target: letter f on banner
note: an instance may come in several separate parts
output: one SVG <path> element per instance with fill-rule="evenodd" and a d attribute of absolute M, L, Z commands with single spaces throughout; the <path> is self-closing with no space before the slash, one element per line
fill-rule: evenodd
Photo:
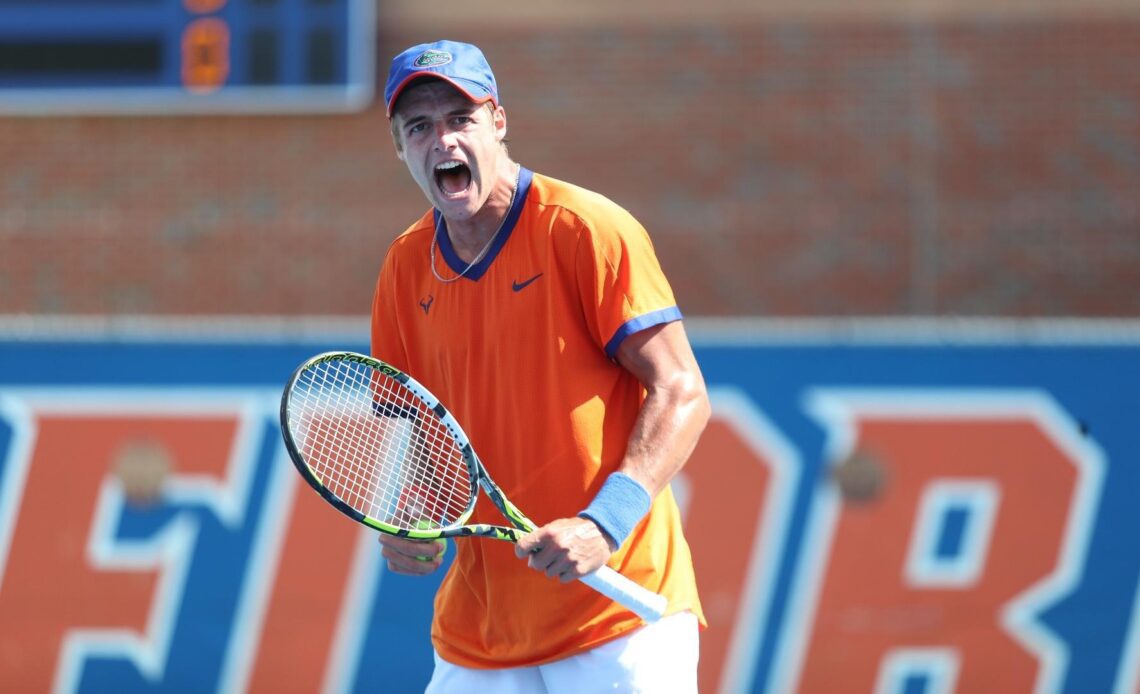
<path fill-rule="evenodd" d="M 10 427 L 7 446 L 0 449 L 0 638 L 0 689 L 7 691 L 72 691 L 80 686 L 88 660 L 112 658 L 128 661 L 147 682 L 161 682 L 170 651 L 170 639 L 182 602 L 190 559 L 198 536 L 198 523 L 179 513 L 162 515 L 161 501 L 197 504 L 227 523 L 243 515 L 249 486 L 248 467 L 237 463 L 249 458 L 268 410 L 255 399 L 145 391 L 61 389 L 0 394 L 0 418 Z M 124 518 L 143 518 L 145 508 L 160 517 L 145 533 L 124 533 Z"/>

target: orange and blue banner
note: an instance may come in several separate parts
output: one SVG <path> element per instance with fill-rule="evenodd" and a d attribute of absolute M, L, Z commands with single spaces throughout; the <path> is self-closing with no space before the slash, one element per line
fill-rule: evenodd
<path fill-rule="evenodd" d="M 730 330 L 708 329 L 690 328 L 714 405 L 714 417 L 683 475 L 675 481 L 711 627 L 702 635 L 702 692 L 1140 692 L 1140 453 L 1140 328 L 1126 323 L 1107 333 L 1057 328 L 962 333 L 944 325 L 928 331 L 810 332 L 740 324 Z M 436 578 L 418 579 L 385 573 L 373 532 L 351 524 L 304 487 L 284 455 L 277 423 L 280 389 L 297 363 L 323 349 L 365 349 L 365 345 L 259 336 L 183 339 L 160 331 L 137 338 L 120 334 L 0 338 L 0 691 L 104 692 L 421 691 L 432 665 L 428 629 Z"/>

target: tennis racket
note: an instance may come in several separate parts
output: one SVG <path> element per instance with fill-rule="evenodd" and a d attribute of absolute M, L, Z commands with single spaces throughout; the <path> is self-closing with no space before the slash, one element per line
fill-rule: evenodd
<path fill-rule="evenodd" d="M 509 501 L 488 474 L 457 421 L 429 390 L 402 371 L 369 356 L 348 352 L 329 352 L 309 358 L 294 371 L 283 392 L 280 417 L 285 446 L 300 475 L 330 504 L 349 517 L 383 533 L 417 539 L 478 536 L 514 542 L 537 526 Z M 665 611 L 666 599 L 605 566 L 580 578 L 583 582 L 639 615 L 646 623 L 658 620 Z M 480 487 L 513 527 L 466 523 L 473 513 Z"/>

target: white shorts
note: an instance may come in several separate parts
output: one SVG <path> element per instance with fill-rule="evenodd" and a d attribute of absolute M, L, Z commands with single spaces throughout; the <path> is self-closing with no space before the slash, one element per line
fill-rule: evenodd
<path fill-rule="evenodd" d="M 667 617 L 624 636 L 569 658 L 537 666 L 491 670 L 467 668 L 447 662 L 436 653 L 433 676 L 426 689 L 426 694 L 469 694 L 474 691 L 489 694 L 585 694 L 596 692 L 630 692 L 692 694 L 697 693 L 697 673 L 699 630 L 695 614 L 684 612 Z"/>

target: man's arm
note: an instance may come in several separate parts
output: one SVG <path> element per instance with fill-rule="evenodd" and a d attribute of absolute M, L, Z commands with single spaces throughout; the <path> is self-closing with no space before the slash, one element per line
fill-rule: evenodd
<path fill-rule="evenodd" d="M 652 500 L 681 469 L 689 458 L 710 415 L 710 406 L 705 385 L 682 324 L 678 321 L 649 328 L 629 336 L 618 349 L 616 360 L 643 384 L 647 393 L 629 439 L 625 456 L 618 470 L 640 485 Z M 519 557 L 529 557 L 530 566 L 566 583 L 603 566 L 617 547 L 616 543 L 591 519 L 576 517 L 555 520 L 521 539 L 516 550 Z"/>
<path fill-rule="evenodd" d="M 634 478 L 654 497 L 664 488 L 688 460 L 710 416 L 710 406 L 704 382 L 682 324 L 678 321 L 653 327 L 629 336 L 618 349 L 617 360 L 647 388 L 647 394 L 629 441 L 625 457 L 619 470 Z"/>

